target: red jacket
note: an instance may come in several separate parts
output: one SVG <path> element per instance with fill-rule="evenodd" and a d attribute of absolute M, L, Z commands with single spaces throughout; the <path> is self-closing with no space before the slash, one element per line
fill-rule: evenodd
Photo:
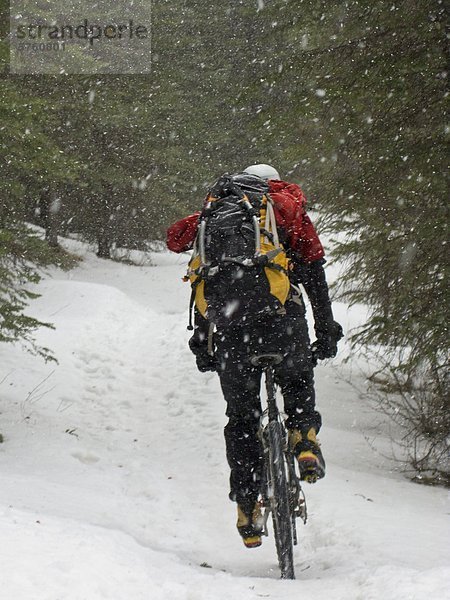
<path fill-rule="evenodd" d="M 269 192 L 274 205 L 274 209 L 277 225 L 285 231 L 290 248 L 298 252 L 305 261 L 309 263 L 323 258 L 324 250 L 314 227 L 305 210 L 306 199 L 301 189 L 298 185 L 277 180 L 269 180 Z M 192 249 L 198 227 L 198 218 L 202 212 L 199 211 L 174 223 L 167 231 L 167 247 L 172 251 L 179 253 Z"/>

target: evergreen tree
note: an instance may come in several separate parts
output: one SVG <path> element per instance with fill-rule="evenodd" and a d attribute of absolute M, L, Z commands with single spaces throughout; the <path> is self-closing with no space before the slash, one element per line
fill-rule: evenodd
<path fill-rule="evenodd" d="M 442 458 L 448 450 L 448 297 L 445 284 L 449 261 L 445 252 L 448 216 L 446 166 L 447 131 L 442 121 L 448 89 L 447 76 L 449 49 L 445 28 L 448 17 L 444 3 L 409 0 L 389 2 L 299 2 L 278 2 L 279 24 L 287 41 L 285 52 L 278 50 L 275 60 L 284 60 L 274 81 L 279 103 L 284 95 L 286 112 L 276 111 L 275 104 L 266 104 L 265 113 L 271 114 L 284 146 L 283 155 L 292 162 L 294 176 L 307 179 L 311 193 L 318 199 L 330 231 L 341 234 L 333 255 L 349 267 L 340 281 L 341 295 L 352 303 L 363 302 L 371 308 L 370 320 L 351 339 L 375 358 L 380 370 L 372 379 L 384 383 L 384 390 L 396 390 L 402 398 L 393 402 L 391 394 L 384 397 L 384 403 L 409 431 L 409 447 L 415 469 L 447 478 L 448 468 Z"/>

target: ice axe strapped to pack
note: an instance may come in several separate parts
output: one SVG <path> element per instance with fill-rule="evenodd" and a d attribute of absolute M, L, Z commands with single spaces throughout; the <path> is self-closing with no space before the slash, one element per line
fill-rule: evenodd
<path fill-rule="evenodd" d="M 191 281 L 192 288 L 191 309 L 194 303 L 201 314 L 219 327 L 227 326 L 239 321 L 282 310 L 289 294 L 288 259 L 279 240 L 274 211 L 266 183 L 257 177 L 249 175 L 223 176 L 210 190 L 203 210 L 199 218 L 199 228 L 187 274 L 185 279 Z"/>

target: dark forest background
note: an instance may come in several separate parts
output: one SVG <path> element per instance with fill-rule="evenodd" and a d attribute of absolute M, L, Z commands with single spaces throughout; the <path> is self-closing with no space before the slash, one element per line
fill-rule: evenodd
<path fill-rule="evenodd" d="M 198 207 L 209 185 L 224 172 L 235 172 L 256 161 L 274 164 L 284 177 L 302 185 L 311 206 L 321 214 L 320 230 L 332 232 L 333 246 L 329 253 L 346 267 L 336 291 L 346 302 L 368 304 L 371 314 L 363 329 L 351 333 L 355 351 L 365 353 L 373 367 L 369 374 L 370 393 L 401 427 L 414 472 L 420 480 L 448 482 L 449 403 L 448 398 L 448 294 L 445 288 L 448 270 L 447 231 L 448 193 L 446 104 L 448 96 L 449 33 L 447 8 L 442 0 L 342 1 L 270 0 L 207 2 L 203 0 L 154 0 L 152 4 L 152 73 L 145 75 L 109 75 L 87 76 L 13 75 L 8 72 L 8 4 L 1 0 L 2 18 L 0 117 L 0 342 L 22 340 L 46 358 L 49 352 L 34 346 L 32 332 L 40 323 L 28 315 L 31 294 L 26 282 L 39 280 L 39 268 L 52 262 L 68 268 L 75 260 L 59 247 L 58 236 L 76 235 L 97 245 L 98 255 L 108 260 L 116 248 L 147 249 L 153 241 L 163 239 L 167 225 Z M 45 229 L 45 241 L 30 228 L 31 223 Z"/>

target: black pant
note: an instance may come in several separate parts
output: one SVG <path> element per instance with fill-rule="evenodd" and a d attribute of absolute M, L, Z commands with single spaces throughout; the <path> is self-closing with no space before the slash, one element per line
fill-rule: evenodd
<path fill-rule="evenodd" d="M 230 481 L 230 498 L 239 502 L 251 499 L 255 501 L 260 489 L 260 479 L 263 459 L 261 447 L 257 434 L 261 412 L 260 392 L 262 369 L 251 364 L 250 359 L 254 355 L 266 353 L 281 353 L 285 359 L 275 368 L 275 379 L 282 392 L 288 428 L 308 428 L 312 426 L 318 431 L 321 425 L 321 416 L 315 409 L 314 383 L 308 331 L 304 307 L 288 301 L 286 315 L 271 315 L 254 322 L 244 323 L 216 333 L 216 356 L 218 360 L 221 386 L 227 405 L 226 413 L 229 421 L 225 428 L 225 435 L 227 458 L 231 470 Z"/>

